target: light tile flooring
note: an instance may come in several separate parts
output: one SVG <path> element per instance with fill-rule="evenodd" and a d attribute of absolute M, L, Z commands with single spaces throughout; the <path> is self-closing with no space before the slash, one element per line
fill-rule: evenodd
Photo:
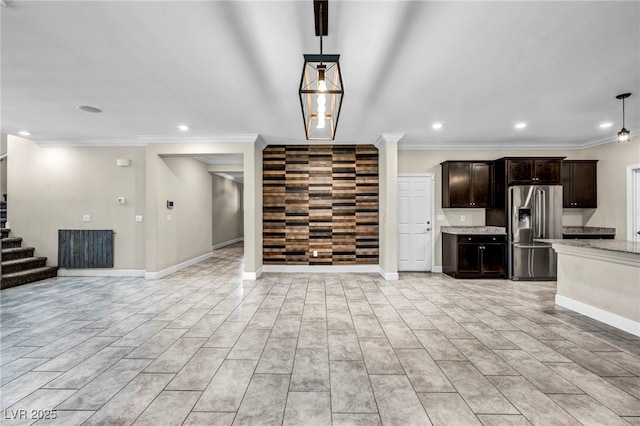
<path fill-rule="evenodd" d="M 640 425 L 640 339 L 553 305 L 555 284 L 550 282 L 530 282 L 455 280 L 440 274 L 402 274 L 398 282 L 386 282 L 376 275 L 340 274 L 266 274 L 256 282 L 242 281 L 242 246 L 215 251 L 214 258 L 158 281 L 127 278 L 61 278 L 1 291 L 1 382 L 2 424 L 33 424 L 33 417 L 55 415 L 55 420 L 40 420 L 37 424 L 227 425 L 231 424 L 342 425 L 529 425 Z"/>

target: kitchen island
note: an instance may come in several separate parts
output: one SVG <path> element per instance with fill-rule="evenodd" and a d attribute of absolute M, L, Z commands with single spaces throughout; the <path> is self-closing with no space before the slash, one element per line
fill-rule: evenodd
<path fill-rule="evenodd" d="M 539 240 L 543 242 L 550 242 L 557 255 L 557 290 L 555 302 L 559 305 L 577 312 L 637 336 L 640 336 L 640 243 L 628 241 L 599 239 L 600 240 Z"/>

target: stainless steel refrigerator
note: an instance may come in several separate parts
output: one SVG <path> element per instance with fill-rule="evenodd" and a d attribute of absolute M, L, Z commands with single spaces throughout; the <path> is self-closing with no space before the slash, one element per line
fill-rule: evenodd
<path fill-rule="evenodd" d="M 562 239 L 562 186 L 527 185 L 525 186 L 512 186 L 508 188 L 508 238 L 509 278 L 515 280 L 555 280 L 557 275 L 557 264 L 556 255 L 550 244 L 534 242 L 534 239 Z"/>

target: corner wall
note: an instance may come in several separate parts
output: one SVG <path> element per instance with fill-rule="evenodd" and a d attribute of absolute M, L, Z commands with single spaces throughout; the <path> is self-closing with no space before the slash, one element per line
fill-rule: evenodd
<path fill-rule="evenodd" d="M 243 198 L 243 184 L 214 174 L 211 175 L 212 185 L 212 245 L 215 246 L 218 244 L 243 238 L 244 234 L 243 229 L 243 219 L 244 209 L 242 204 Z"/>
<path fill-rule="evenodd" d="M 25 246 L 36 247 L 36 256 L 48 256 L 48 265 L 58 265 L 58 229 L 112 229 L 117 233 L 114 237 L 114 269 L 133 270 L 145 270 L 144 223 L 135 223 L 135 215 L 146 215 L 145 185 L 146 163 L 144 147 L 41 147 L 26 139 L 8 136 L 8 150 L 11 161 L 8 166 L 8 217 L 13 235 L 23 237 Z M 117 167 L 116 160 L 122 158 L 131 160 L 130 167 Z M 116 197 L 124 197 L 127 202 L 122 205 L 116 203 Z M 83 222 L 83 215 L 91 215 L 91 222 Z"/>
<path fill-rule="evenodd" d="M 262 259 L 261 255 L 262 241 L 262 141 L 258 135 L 251 140 L 247 139 L 231 142 L 173 143 L 148 143 L 147 148 L 146 201 L 148 221 L 146 223 L 146 269 L 148 276 L 154 276 L 166 269 L 170 261 L 165 258 L 163 252 L 173 250 L 170 243 L 159 238 L 160 228 L 164 227 L 166 200 L 162 192 L 160 175 L 164 162 L 161 157 L 181 157 L 204 156 L 214 154 L 243 154 L 244 194 L 244 202 L 245 212 L 243 222 L 245 237 L 244 257 L 245 263 L 244 279 L 254 279 L 261 274 Z M 211 248 L 211 212 L 209 212 L 209 227 L 204 231 L 209 239 L 209 252 Z M 211 186 L 206 199 L 211 200 Z"/>

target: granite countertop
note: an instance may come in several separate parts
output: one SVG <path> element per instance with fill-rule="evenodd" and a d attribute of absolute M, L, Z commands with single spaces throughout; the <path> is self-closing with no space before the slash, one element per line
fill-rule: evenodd
<path fill-rule="evenodd" d="M 603 227 L 592 227 L 570 226 L 564 226 L 562 229 L 562 233 L 566 235 L 579 235 L 583 234 L 604 235 L 615 235 L 615 228 Z"/>
<path fill-rule="evenodd" d="M 587 248 L 640 255 L 640 242 L 636 242 L 623 240 L 615 240 L 599 239 L 595 240 L 587 239 L 536 239 L 535 242 L 543 242 L 581 248 Z"/>
<path fill-rule="evenodd" d="M 454 234 L 461 235 L 472 235 L 476 234 L 485 235 L 506 235 L 506 230 L 504 227 L 486 226 L 444 226 L 440 228 L 442 233 Z"/>

